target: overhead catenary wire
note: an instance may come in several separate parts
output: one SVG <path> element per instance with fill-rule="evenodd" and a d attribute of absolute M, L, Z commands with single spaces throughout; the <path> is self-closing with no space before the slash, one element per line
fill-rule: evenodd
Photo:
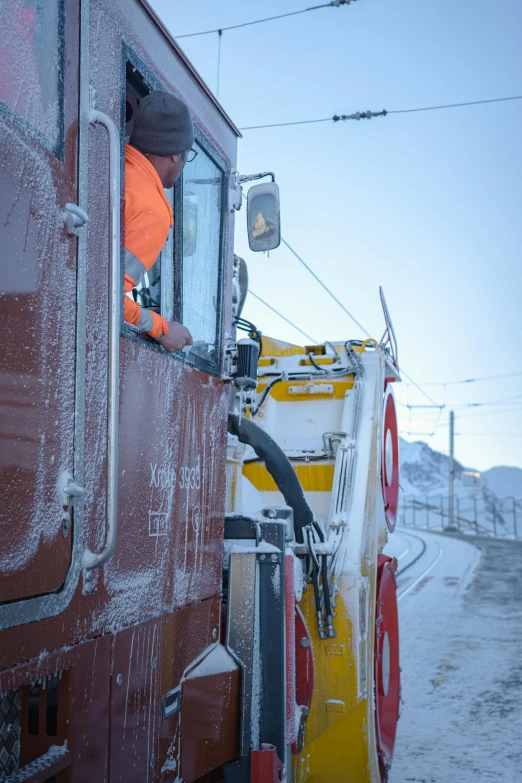
<path fill-rule="evenodd" d="M 333 1 L 298 10 L 260 19 L 214 29 L 184 34 L 175 36 L 176 39 L 194 37 L 216 33 L 221 34 L 226 31 L 237 29 L 295 16 L 309 12 L 331 7 L 339 7 L 350 4 L 357 0 L 331 0 Z"/>
<path fill-rule="evenodd" d="M 411 385 L 415 387 L 422 395 L 432 403 L 432 407 L 439 408 L 445 407 L 440 405 L 429 395 L 423 389 L 419 384 L 414 381 L 408 373 L 401 367 L 400 371 L 401 375 L 409 380 Z"/>
<path fill-rule="evenodd" d="M 217 66 L 217 79 L 216 92 L 216 96 L 219 100 L 220 82 L 220 73 L 221 57 L 222 35 L 221 29 L 218 33 L 218 43 Z"/>
<path fill-rule="evenodd" d="M 258 295 L 250 288 L 247 292 L 259 301 L 283 320 L 295 329 L 309 340 L 314 344 L 317 344 L 318 341 L 314 338 L 301 329 L 289 319 L 281 313 L 275 308 L 263 299 Z"/>
<path fill-rule="evenodd" d="M 454 434 L 457 436 L 483 437 L 505 437 L 522 438 L 522 434 L 516 433 L 464 433 L 458 432 Z"/>
<path fill-rule="evenodd" d="M 465 379 L 455 381 L 439 382 L 425 382 L 421 384 L 424 386 L 445 386 L 460 385 L 500 379 L 522 376 L 522 371 L 517 371 L 517 372 L 505 374 L 494 375 Z M 409 384 L 405 384 L 407 387 Z"/>
<path fill-rule="evenodd" d="M 454 436 L 467 437 L 507 437 L 522 438 L 522 434 L 514 433 L 469 433 L 457 432 Z M 434 433 L 422 432 L 413 432 L 405 430 L 399 430 L 399 434 L 413 436 L 433 437 Z"/>
<path fill-rule="evenodd" d="M 286 240 L 282 236 L 281 240 L 284 244 L 320 285 L 362 331 L 370 339 L 370 334 L 364 327 L 350 312 L 331 290 Z M 317 342 L 289 320 L 255 293 L 250 291 L 254 297 L 261 301 L 266 306 L 295 328 L 302 334 L 315 342 Z M 436 408 L 440 407 L 405 371 L 401 369 L 401 374 L 409 380 L 411 384 L 417 388 L 419 392 L 425 396 Z"/>
<path fill-rule="evenodd" d="M 438 422 L 432 427 L 431 431 L 424 431 L 412 430 L 410 421 L 408 429 L 399 430 L 401 434 L 406 434 L 412 436 L 423 436 L 432 438 L 436 436 L 438 430 L 449 426 L 449 421 L 444 421 L 442 422 Z M 509 414 L 522 412 L 522 406 L 505 410 L 490 411 L 459 416 L 459 422 L 466 419 L 484 416 L 494 416 L 500 414 Z M 417 425 L 422 427 L 422 423 L 418 421 Z M 492 433 L 493 436 L 496 433 Z"/>
<path fill-rule="evenodd" d="M 321 279 L 303 259 L 290 245 L 282 236 L 281 241 L 307 270 L 321 286 L 334 300 L 349 317 L 363 332 L 370 339 L 370 334 L 354 316 L 349 311 Z"/>
<path fill-rule="evenodd" d="M 337 123 L 341 121 L 371 119 L 375 117 L 384 117 L 390 114 L 398 114 L 415 113 L 428 111 L 443 110 L 476 105 L 513 101 L 522 99 L 522 95 L 495 98 L 438 105 L 401 109 L 356 112 L 351 114 L 341 115 L 336 114 L 330 117 L 324 118 L 277 123 L 273 123 L 241 127 L 240 130 L 250 130 L 318 123 L 331 122 Z"/>
<path fill-rule="evenodd" d="M 370 333 L 363 326 L 350 312 L 331 290 L 311 268 L 286 240 L 282 236 L 281 240 L 284 244 L 307 270 L 321 286 L 349 317 L 362 331 L 369 339 L 371 337 Z M 411 384 L 417 388 L 429 401 L 435 405 L 437 404 L 406 372 L 401 369 L 401 374 L 408 378 Z"/>
<path fill-rule="evenodd" d="M 445 403 L 432 405 L 414 405 L 407 403 L 398 402 L 399 406 L 404 407 L 411 410 L 422 409 L 438 408 L 441 410 L 448 407 L 455 409 L 475 407 L 494 406 L 507 404 L 522 398 L 522 394 L 518 394 L 510 397 L 487 401 L 460 403 Z"/>

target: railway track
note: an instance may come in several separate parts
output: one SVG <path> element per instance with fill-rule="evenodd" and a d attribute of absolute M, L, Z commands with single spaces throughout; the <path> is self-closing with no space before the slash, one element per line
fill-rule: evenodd
<path fill-rule="evenodd" d="M 385 549 L 386 553 L 397 558 L 399 565 L 397 576 L 397 588 L 399 601 L 408 594 L 434 569 L 443 556 L 444 550 L 437 539 L 427 534 L 421 536 L 399 528 Z"/>

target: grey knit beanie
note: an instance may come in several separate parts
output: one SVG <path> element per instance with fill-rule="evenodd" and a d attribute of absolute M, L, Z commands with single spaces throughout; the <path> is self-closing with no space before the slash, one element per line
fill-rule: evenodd
<path fill-rule="evenodd" d="M 188 107 L 185 103 L 170 93 L 155 90 L 141 100 L 136 114 L 134 126 L 130 139 L 130 144 L 142 152 L 159 155 L 170 155 L 184 152 L 192 147 L 195 137 L 193 124 Z"/>

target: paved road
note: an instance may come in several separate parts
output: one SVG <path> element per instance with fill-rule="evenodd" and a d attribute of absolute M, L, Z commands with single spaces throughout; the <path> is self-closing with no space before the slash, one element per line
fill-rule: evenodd
<path fill-rule="evenodd" d="M 446 536 L 400 529 L 385 550 L 399 558 L 398 586 L 404 699 L 390 783 L 522 783 L 522 543 L 479 539 L 465 541 Z"/>

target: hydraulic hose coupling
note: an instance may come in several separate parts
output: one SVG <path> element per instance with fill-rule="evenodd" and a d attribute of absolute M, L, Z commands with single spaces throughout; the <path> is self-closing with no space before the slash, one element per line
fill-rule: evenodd
<path fill-rule="evenodd" d="M 257 385 L 257 373 L 259 353 L 259 348 L 257 342 L 249 338 L 243 338 L 237 342 L 237 372 L 234 381 L 236 386 L 243 391 L 255 389 Z"/>

